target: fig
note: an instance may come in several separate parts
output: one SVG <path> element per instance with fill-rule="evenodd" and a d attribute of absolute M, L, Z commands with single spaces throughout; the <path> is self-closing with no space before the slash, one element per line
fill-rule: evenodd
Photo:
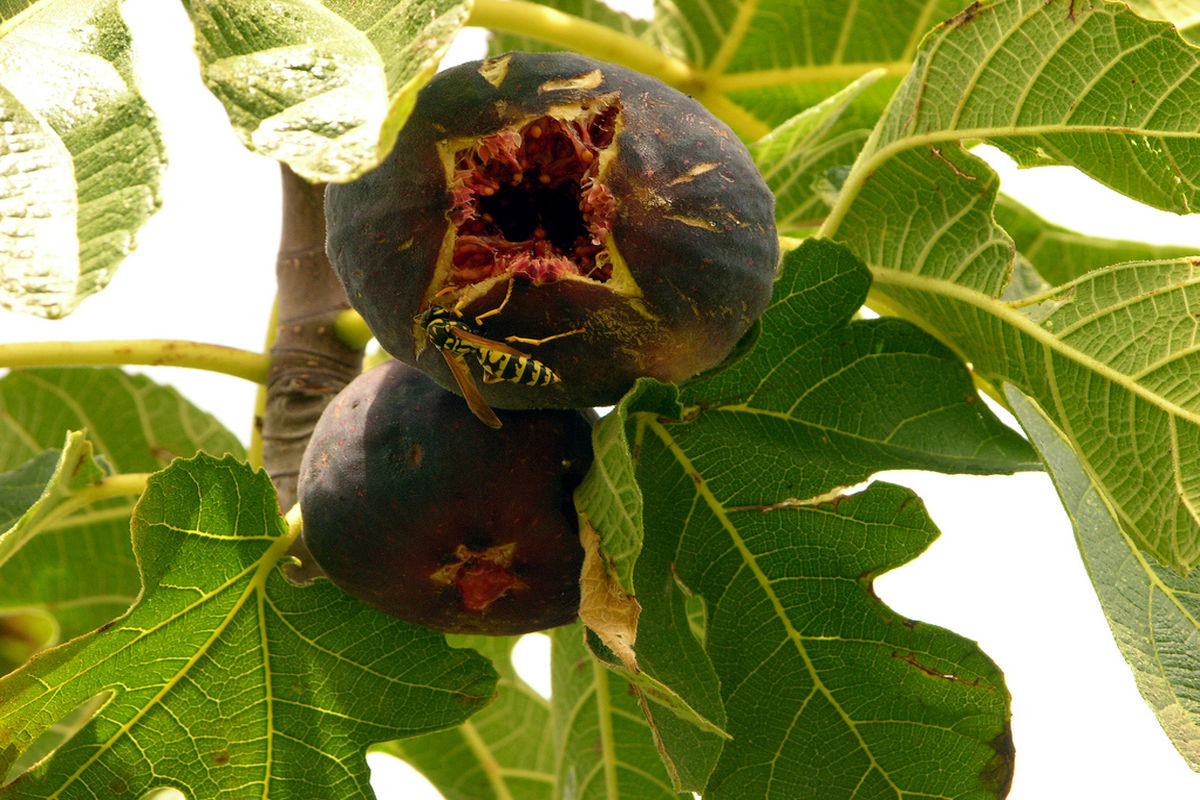
<path fill-rule="evenodd" d="M 591 412 L 557 409 L 500 411 L 504 425 L 498 431 L 481 426 L 461 400 L 415 368 L 389 360 L 357 377 L 333 400 L 320 417 L 302 461 L 298 487 L 303 539 L 313 558 L 334 584 L 387 614 L 443 632 L 508 635 L 544 629 L 572 621 L 578 611 L 582 553 L 572 495 L 591 463 Z"/>
<path fill-rule="evenodd" d="M 444 70 L 423 89 L 393 149 L 381 165 L 355 181 L 327 188 L 326 205 L 329 255 L 352 303 L 387 352 L 426 371 L 448 389 L 460 386 L 453 361 L 470 369 L 486 403 L 499 408 L 572 408 L 613 404 L 641 375 L 678 383 L 720 363 L 766 307 L 780 258 L 772 195 L 744 145 L 727 126 L 686 95 L 635 71 L 569 53 L 509 54 Z M 423 322 L 436 307 L 459 322 L 454 354 L 432 345 Z M 485 361 L 505 354 L 529 369 L 488 372 Z M 554 380 L 527 381 L 534 370 Z"/>

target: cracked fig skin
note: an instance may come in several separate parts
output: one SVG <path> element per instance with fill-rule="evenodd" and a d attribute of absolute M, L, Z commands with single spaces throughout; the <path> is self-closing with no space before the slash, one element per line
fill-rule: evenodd
<path fill-rule="evenodd" d="M 442 388 L 417 369 L 391 360 L 357 377 L 323 410 L 301 464 L 298 488 L 304 541 L 316 562 L 336 585 L 386 614 L 442 632 L 512 636 L 572 622 L 578 612 L 582 552 L 572 494 L 591 464 L 591 422 L 584 412 L 572 410 L 499 411 L 504 426 L 498 431 L 481 425 L 460 398 Z"/>
<path fill-rule="evenodd" d="M 450 370 L 414 319 L 433 304 L 455 309 L 464 323 L 488 340 L 505 342 L 553 370 L 561 381 L 536 387 L 509 380 L 485 380 L 478 363 L 466 359 L 487 403 L 497 408 L 578 407 L 613 404 L 641 375 L 678 383 L 719 364 L 762 312 L 769 299 L 779 260 L 773 198 L 746 149 L 727 126 L 694 101 L 653 78 L 577 55 L 512 53 L 440 72 L 421 92 L 391 154 L 379 167 L 352 183 L 329 186 L 326 198 L 329 255 L 353 305 L 389 354 L 420 367 L 447 388 L 459 391 Z"/>

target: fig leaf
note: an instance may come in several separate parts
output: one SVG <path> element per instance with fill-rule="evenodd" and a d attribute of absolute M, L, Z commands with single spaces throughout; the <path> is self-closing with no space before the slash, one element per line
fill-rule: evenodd
<path fill-rule="evenodd" d="M 131 40 L 116 0 L 18 0 L 5 6 L 5 25 L 0 35 L 0 104 L 5 122 L 5 149 L 0 155 L 0 172 L 9 177 L 4 188 L 5 218 L 12 220 L 11 243 L 0 252 L 0 306 L 52 319 L 69 314 L 82 299 L 106 287 L 120 261 L 134 249 L 136 233 L 161 204 L 160 185 L 165 168 L 164 147 L 155 118 L 135 86 L 131 62 Z"/>
<path fill-rule="evenodd" d="M 287 582 L 277 567 L 295 535 L 287 533 L 268 477 L 235 460 L 200 454 L 153 475 L 133 514 L 133 539 L 144 590 L 135 606 L 114 623 L 46 652 L 0 682 L 0 770 L 5 770 L 39 733 L 94 695 L 112 694 L 95 716 L 53 755 L 5 787 L 5 797 L 41 797 L 46 793 L 137 796 L 166 785 L 196 797 L 212 797 L 256 786 L 255 793 L 276 798 L 371 798 L 364 749 L 374 741 L 422 733 L 459 723 L 493 697 L 496 675 L 487 660 L 468 651 L 449 648 L 441 635 L 382 616 L 323 581 L 301 589 Z M 168 758 L 181 739 L 193 742 L 195 758 Z"/>
<path fill-rule="evenodd" d="M 400 4 L 360 4 L 315 0 L 220 0 L 216 2 L 183 2 L 192 20 L 205 83 L 224 106 L 237 133 L 249 149 L 284 162 L 309 181 L 348 181 L 375 166 L 388 151 L 410 112 L 418 90 L 435 74 L 439 61 L 466 20 L 470 0 L 421 0 Z"/>

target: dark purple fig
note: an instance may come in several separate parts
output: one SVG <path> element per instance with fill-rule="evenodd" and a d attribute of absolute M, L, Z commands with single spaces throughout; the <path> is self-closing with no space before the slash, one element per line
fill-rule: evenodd
<path fill-rule="evenodd" d="M 425 86 L 392 152 L 381 166 L 351 184 L 330 186 L 326 197 L 329 254 L 353 304 L 386 350 L 454 389 L 456 382 L 438 347 L 430 346 L 420 316 L 434 306 L 450 309 L 480 347 L 462 346 L 457 356 L 480 382 L 484 401 L 499 408 L 572 407 L 612 404 L 642 375 L 678 383 L 719 363 L 766 307 L 779 260 L 772 195 L 738 137 L 697 102 L 651 77 L 573 54 L 511 54 L 446 70 Z M 513 349 L 554 378 L 533 383 L 510 370 L 507 376 L 485 371 L 480 346 L 495 360 L 501 351 L 488 343 Z"/>
<path fill-rule="evenodd" d="M 548 628 L 570 622 L 577 615 L 582 555 L 572 494 L 591 463 L 590 421 L 583 412 L 566 410 L 500 411 L 504 425 L 499 431 L 481 426 L 461 400 L 410 366 L 392 360 L 357 377 L 332 401 L 319 419 L 301 465 L 299 492 L 305 542 L 315 561 L 335 584 L 383 612 L 443 632 L 509 635 Z"/>

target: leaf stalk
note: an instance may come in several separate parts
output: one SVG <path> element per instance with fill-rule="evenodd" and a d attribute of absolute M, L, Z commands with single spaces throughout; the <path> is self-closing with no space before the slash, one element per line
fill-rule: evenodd
<path fill-rule="evenodd" d="M 475 0 L 466 24 L 508 33 L 530 36 L 602 60 L 622 64 L 638 71 L 655 76 L 672 86 L 685 91 L 696 87 L 699 75 L 684 61 L 669 55 L 652 45 L 604 25 L 526 0 Z"/>
<path fill-rule="evenodd" d="M 179 340 L 148 339 L 144 340 L 112 340 L 77 342 L 68 341 L 0 344 L 0 367 L 10 368 L 56 366 L 139 365 L 186 367 L 221 373 L 258 383 L 265 383 L 270 359 L 264 354 L 213 344 Z"/>

